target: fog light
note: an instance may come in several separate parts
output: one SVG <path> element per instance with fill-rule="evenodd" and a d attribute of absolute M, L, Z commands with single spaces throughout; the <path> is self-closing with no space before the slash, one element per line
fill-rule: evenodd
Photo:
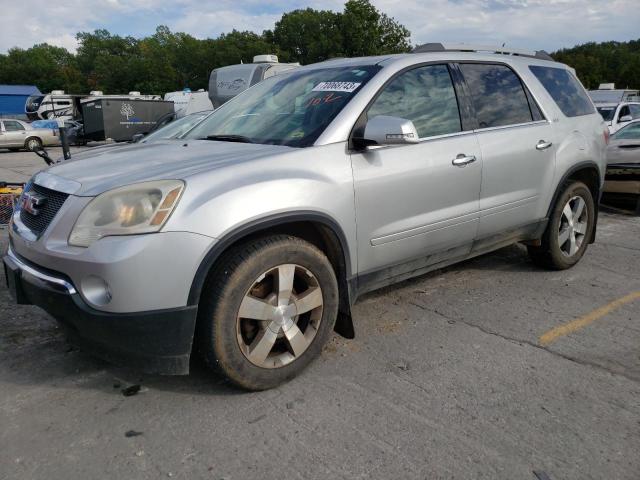
<path fill-rule="evenodd" d="M 100 306 L 107 305 L 112 299 L 111 293 L 108 285 L 104 280 L 99 277 L 93 275 L 84 278 L 81 282 L 81 290 L 85 298 L 92 304 Z"/>

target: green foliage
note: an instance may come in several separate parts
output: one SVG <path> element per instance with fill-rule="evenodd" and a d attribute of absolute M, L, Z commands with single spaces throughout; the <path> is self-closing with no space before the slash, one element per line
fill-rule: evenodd
<path fill-rule="evenodd" d="M 302 10 L 297 10 L 284 14 L 276 24 L 273 32 L 266 31 L 264 36 L 272 41 L 278 48 L 285 61 L 296 61 L 305 64 L 321 61 L 335 57 L 352 57 L 407 52 L 411 47 L 409 42 L 410 32 L 403 26 L 385 14 L 380 12 L 367 0 L 350 0 L 345 3 L 344 11 L 340 13 L 323 10 L 316 10 L 309 8 Z"/>
<path fill-rule="evenodd" d="M 75 55 L 62 48 L 43 44 L 26 49 L 13 48 L 6 54 L 0 54 L 0 84 L 36 84 L 44 93 L 59 88 L 71 93 L 85 94 L 92 90 L 101 90 L 107 93 L 125 93 L 131 90 L 159 94 L 188 87 L 194 89 L 207 88 L 209 75 L 212 69 L 241 62 L 249 63 L 256 54 L 277 53 L 282 61 L 308 64 L 334 57 L 371 55 L 409 51 L 409 33 L 406 28 L 375 8 L 368 0 L 348 0 L 342 13 L 307 8 L 283 14 L 273 31 L 267 30 L 261 34 L 235 30 L 213 39 L 197 39 L 186 33 L 172 33 L 166 25 L 157 27 L 155 34 L 141 39 L 114 35 L 104 29 L 78 33 L 76 37 L 79 45 Z"/>
<path fill-rule="evenodd" d="M 640 39 L 627 42 L 619 42 L 587 43 L 568 49 L 562 49 L 552 54 L 554 59 L 573 67 L 584 86 L 589 89 L 597 89 L 600 83 L 615 83 L 617 88 L 629 88 L 640 89 Z"/>
<path fill-rule="evenodd" d="M 38 44 L 27 50 L 16 48 L 10 49 L 6 55 L 0 55 L 0 83 L 7 84 L 35 84 L 43 91 L 60 88 L 64 86 L 76 90 L 85 90 L 84 80 L 78 68 L 76 58 L 65 49 L 45 44 Z"/>

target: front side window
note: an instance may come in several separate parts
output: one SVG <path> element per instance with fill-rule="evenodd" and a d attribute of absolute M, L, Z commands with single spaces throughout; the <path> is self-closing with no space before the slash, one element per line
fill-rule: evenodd
<path fill-rule="evenodd" d="M 20 131 L 25 130 L 24 126 L 19 123 L 20 122 L 13 121 L 9 121 L 5 120 L 4 122 L 5 130 L 8 131 Z"/>
<path fill-rule="evenodd" d="M 368 81 L 382 68 L 375 65 L 361 65 L 359 66 L 306 69 L 296 70 L 269 78 L 240 94 L 222 106 L 204 121 L 188 133 L 183 138 L 234 141 L 302 147 L 311 146 L 336 116 Z"/>
<path fill-rule="evenodd" d="M 631 114 L 634 120 L 640 118 L 640 105 L 636 105 L 634 104 L 629 106 L 631 111 Z"/>
<path fill-rule="evenodd" d="M 411 120 L 415 126 L 420 138 L 449 134 L 461 131 L 461 121 L 455 91 L 447 65 L 428 65 L 408 71 L 398 76 L 387 85 L 370 107 L 367 113 L 369 119 L 379 115 L 393 116 Z"/>
<path fill-rule="evenodd" d="M 563 68 L 549 67 L 535 65 L 530 65 L 529 69 L 533 73 L 556 103 L 564 115 L 568 117 L 573 117 L 587 115 L 594 113 L 594 107 L 590 100 L 588 95 L 578 80 L 567 70 Z M 600 112 L 604 119 L 603 112 Z"/>
<path fill-rule="evenodd" d="M 625 127 L 624 127 L 613 135 L 612 134 L 612 139 L 619 140 L 623 139 L 640 140 L 640 122 L 635 122 Z"/>
<path fill-rule="evenodd" d="M 460 64 L 460 68 L 468 86 L 478 122 L 480 128 L 486 128 L 520 124 L 534 121 L 527 96 L 519 78 L 511 69 L 503 65 L 487 64 Z"/>

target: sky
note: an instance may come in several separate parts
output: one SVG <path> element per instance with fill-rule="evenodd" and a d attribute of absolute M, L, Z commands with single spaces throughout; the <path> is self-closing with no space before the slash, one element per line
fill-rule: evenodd
<path fill-rule="evenodd" d="M 636 0 L 371 0 L 375 6 L 410 29 L 412 44 L 431 42 L 467 43 L 487 45 L 503 45 L 534 50 L 542 49 L 552 51 L 590 41 L 623 41 L 640 38 L 640 3 Z M 77 47 L 75 33 L 104 28 L 115 34 L 142 37 L 153 33 L 157 25 L 167 25 L 173 31 L 182 31 L 199 38 L 215 37 L 233 29 L 261 32 L 265 29 L 271 29 L 284 12 L 306 7 L 342 11 L 344 0 L 288 0 L 276 1 L 252 0 L 0 0 L 0 53 L 14 47 L 28 48 L 34 44 L 43 42 L 65 47 L 73 52 Z"/>

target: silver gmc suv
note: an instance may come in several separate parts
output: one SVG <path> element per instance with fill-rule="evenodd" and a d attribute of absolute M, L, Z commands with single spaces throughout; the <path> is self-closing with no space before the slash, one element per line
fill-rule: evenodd
<path fill-rule="evenodd" d="M 595 237 L 598 203 L 605 173 L 608 129 L 570 67 L 554 62 L 546 53 L 428 44 L 409 54 L 325 61 L 267 79 L 234 98 L 181 138 L 128 147 L 62 163 L 36 174 L 28 184 L 11 221 L 9 250 L 3 260 L 9 288 L 18 303 L 39 305 L 57 319 L 83 348 L 105 359 L 143 371 L 170 374 L 188 374 L 190 355 L 195 348 L 206 362 L 244 389 L 268 389 L 294 377 L 317 356 L 334 329 L 343 336 L 354 337 L 350 308 L 359 294 L 518 242 L 524 242 L 534 263 L 551 269 L 566 269 L 577 263 Z"/>

